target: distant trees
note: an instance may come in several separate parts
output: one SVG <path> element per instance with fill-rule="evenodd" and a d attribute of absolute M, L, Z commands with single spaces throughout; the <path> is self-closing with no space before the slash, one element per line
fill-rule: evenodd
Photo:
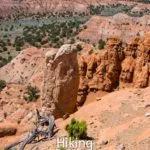
<path fill-rule="evenodd" d="M 2 31 L 2 33 L 0 36 L 0 67 L 2 67 L 11 61 L 13 55 L 14 57 L 14 51 L 20 51 L 24 48 L 30 46 L 28 45 L 34 46 L 38 48 L 43 47 L 48 47 L 48 46 L 56 48 L 60 48 L 62 44 L 68 43 L 72 44 L 75 43 L 76 39 L 76 35 L 80 33 L 83 30 L 87 28 L 87 26 L 83 24 L 87 21 L 88 17 L 83 17 L 87 15 L 84 13 L 76 13 L 69 11 L 60 12 L 58 13 L 52 12 L 44 13 L 46 12 L 40 13 L 36 13 L 28 14 L 22 13 L 18 10 L 16 10 L 16 14 L 12 14 L 9 19 L 19 20 L 21 18 L 29 16 L 39 23 L 31 25 L 24 26 L 24 20 L 12 22 L 11 24 L 5 24 L 0 23 L 0 31 Z M 46 20 L 44 20 L 49 18 L 53 20 L 50 22 Z M 19 30 L 16 32 L 17 27 Z M 16 55 L 19 52 L 15 52 Z M 79 50 L 81 49 L 79 46 Z M 23 33 L 22 31 L 23 28 Z"/>
<path fill-rule="evenodd" d="M 8 55 L 8 57 L 6 56 L 0 55 L 0 67 L 2 67 L 7 64 L 7 63 L 11 61 L 12 58 L 8 52 L 9 57 Z M 7 42 L 3 41 L 5 40 L 0 40 L 0 53 L 2 53 L 8 51 Z"/>
<path fill-rule="evenodd" d="M 139 2 L 146 3 L 150 3 L 150 0 L 136 0 Z"/>
<path fill-rule="evenodd" d="M 76 49 L 77 47 L 77 51 L 81 51 L 82 50 L 82 46 L 79 44 L 78 43 Z"/>
<path fill-rule="evenodd" d="M 10 31 L 12 31 L 14 27 L 13 24 L 12 26 L 11 24 Z"/>
<path fill-rule="evenodd" d="M 93 5 L 89 5 L 88 8 L 91 15 L 100 14 L 98 15 L 107 16 L 112 16 L 118 13 L 124 13 L 122 12 L 126 13 L 130 12 L 133 7 L 134 6 L 130 6 L 125 4 L 117 3 L 119 4 L 115 4 L 101 5 L 96 5 L 98 6 Z"/>
<path fill-rule="evenodd" d="M 3 51 L 7 51 L 8 50 L 6 46 L 4 46 L 3 49 Z"/>
<path fill-rule="evenodd" d="M 8 63 L 12 60 L 12 56 L 8 56 L 8 58 L 3 58 L 5 57 L 0 56 L 0 68 L 7 64 Z"/>
<path fill-rule="evenodd" d="M 44 45 L 48 43 L 53 47 L 58 48 L 68 40 L 70 40 L 71 43 L 74 43 L 75 41 L 74 36 L 78 34 L 82 29 L 82 28 L 80 25 L 84 23 L 84 22 L 77 20 L 69 20 L 71 21 L 61 22 L 53 22 L 49 24 L 43 24 L 42 26 L 38 27 L 37 26 L 25 27 L 23 30 L 23 37 L 24 41 L 28 43 L 33 46 L 37 46 L 36 47 L 40 45 L 40 46 Z M 85 28 L 84 26 L 83 28 Z"/>
<path fill-rule="evenodd" d="M 12 46 L 16 47 L 16 51 L 21 51 L 21 47 L 25 46 L 24 45 L 24 39 L 21 37 L 18 36 L 15 38 L 14 45 Z"/>

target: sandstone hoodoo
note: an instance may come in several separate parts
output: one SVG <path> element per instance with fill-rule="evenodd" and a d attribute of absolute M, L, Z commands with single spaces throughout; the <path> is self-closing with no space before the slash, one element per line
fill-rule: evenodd
<path fill-rule="evenodd" d="M 108 38 L 107 40 L 105 49 L 102 50 L 98 52 L 95 52 L 89 55 L 87 55 L 83 53 L 79 58 L 79 66 L 80 82 L 78 94 L 80 98 L 79 99 L 77 104 L 82 105 L 86 99 L 86 97 L 89 92 L 98 91 L 100 90 L 109 92 L 114 90 L 117 88 L 133 87 L 140 88 L 148 87 L 150 84 L 150 62 L 149 64 L 150 58 L 150 48 L 149 44 L 150 38 L 149 34 L 148 34 L 143 38 L 145 39 L 135 38 L 128 43 L 125 47 L 122 42 L 119 38 L 116 37 L 112 38 Z"/>
<path fill-rule="evenodd" d="M 134 86 L 135 87 L 142 88 L 146 87 L 150 85 L 150 48 L 150 43 L 149 45 L 150 40 L 150 36 L 149 34 L 145 36 L 144 40 L 137 39 L 137 38 L 132 41 L 128 45 L 128 46 L 125 50 L 125 54 L 126 56 L 122 64 L 122 71 L 120 76 L 121 82 L 120 86 L 126 87 L 130 85 Z"/>
<path fill-rule="evenodd" d="M 42 98 L 43 100 L 43 106 L 46 110 L 44 111 L 48 113 L 52 112 L 57 117 L 61 117 L 66 114 L 69 113 L 69 114 L 75 111 L 76 107 L 77 92 L 78 90 L 79 80 L 78 67 L 77 54 L 76 47 L 68 44 L 69 45 L 64 45 L 57 51 L 52 51 L 47 53 L 46 56 L 46 65 L 44 73 L 43 94 Z"/>

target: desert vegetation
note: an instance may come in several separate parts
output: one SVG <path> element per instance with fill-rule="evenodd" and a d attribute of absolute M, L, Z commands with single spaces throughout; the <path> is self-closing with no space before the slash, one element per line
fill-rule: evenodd
<path fill-rule="evenodd" d="M 26 18 L 25 20 L 17 20 L 15 21 L 11 20 L 7 21 L 3 21 L 3 23 L 0 23 L 0 28 L 1 32 L 0 39 L 0 67 L 2 67 L 12 60 L 11 59 L 17 55 L 21 50 L 26 48 L 32 46 L 39 48 L 44 47 L 51 47 L 58 48 L 62 45 L 66 43 L 70 43 L 73 44 L 76 40 L 76 35 L 86 28 L 87 27 L 83 24 L 87 21 L 88 17 L 83 17 L 82 13 L 76 17 L 71 17 L 74 15 L 71 13 L 66 11 L 65 15 L 61 14 L 58 18 L 55 15 L 51 14 L 54 18 L 47 18 L 45 13 L 45 15 L 38 14 L 36 18 L 30 19 Z"/>
<path fill-rule="evenodd" d="M 67 131 L 70 138 L 73 139 L 79 139 L 77 140 L 83 139 L 87 137 L 87 125 L 85 121 L 79 121 L 74 118 L 70 121 L 72 122 L 66 126 L 66 131 Z"/>
<path fill-rule="evenodd" d="M 6 82 L 4 80 L 0 80 L 0 91 L 4 88 L 6 87 Z"/>
<path fill-rule="evenodd" d="M 101 38 L 98 42 L 98 49 L 101 49 L 99 50 L 103 49 L 104 49 L 104 48 L 106 44 L 107 43 L 103 40 Z"/>
<path fill-rule="evenodd" d="M 150 0 L 135 0 L 133 1 L 144 3 L 149 4 L 150 2 Z"/>
<path fill-rule="evenodd" d="M 87 11 L 79 12 L 67 10 L 55 12 L 56 11 L 50 11 L 50 12 L 46 10 L 42 13 L 38 12 L 37 13 L 33 12 L 20 11 L 19 7 L 14 6 L 12 7 L 13 13 L 3 20 L 3 17 L 0 17 L 2 21 L 0 24 L 0 29 L 1 33 L 0 38 L 0 67 L 2 67 L 6 64 L 11 61 L 11 59 L 15 57 L 21 50 L 30 46 L 34 46 L 38 48 L 45 47 L 51 47 L 58 48 L 65 43 L 69 43 L 73 44 L 76 40 L 76 36 L 83 30 L 87 28 L 84 24 L 92 15 L 108 16 L 112 16 L 118 13 L 124 13 L 130 16 L 135 17 L 139 17 L 150 14 L 150 10 L 147 8 L 145 8 L 141 11 L 137 12 L 131 11 L 134 7 L 133 5 L 121 4 L 123 3 L 109 4 L 105 5 L 100 4 L 96 5 L 90 5 L 87 7 Z M 150 2 L 147 0 L 138 0 L 141 2 L 146 3 Z M 47 3 L 44 0 L 43 3 Z M 90 41 L 84 41 L 88 43 Z M 101 46 L 98 47 L 101 49 Z"/>
<path fill-rule="evenodd" d="M 24 94 L 24 98 L 27 102 L 31 102 L 36 101 L 39 97 L 39 89 L 37 87 L 33 87 L 30 85 L 29 85 L 26 90 Z"/>
<path fill-rule="evenodd" d="M 31 45 L 36 47 L 40 47 L 46 44 L 47 44 L 52 47 L 57 48 L 58 48 L 65 43 L 70 39 L 73 43 L 74 39 L 74 38 L 84 27 L 79 25 L 84 24 L 84 22 L 77 20 L 72 20 L 74 21 L 58 22 L 57 21 L 50 24 L 45 24 L 40 27 L 35 26 L 29 27 L 25 27 L 23 30 L 23 38 L 25 42 Z"/>
<path fill-rule="evenodd" d="M 132 10 L 134 7 L 135 6 L 130 6 L 125 4 L 117 3 L 119 4 L 115 4 L 101 5 L 96 5 L 98 6 L 90 5 L 88 7 L 89 11 L 91 15 L 95 15 L 108 16 L 112 16 L 118 13 L 124 13 L 130 16 L 135 17 L 141 17 L 141 16 L 150 14 L 150 10 L 145 8 L 144 11 L 140 12 L 135 12 L 137 13 L 132 12 Z"/>
<path fill-rule="evenodd" d="M 67 150 L 63 147 L 60 147 L 59 150 Z"/>
<path fill-rule="evenodd" d="M 12 56 L 8 56 L 8 58 L 6 58 L 2 56 L 0 56 L 0 67 L 2 67 L 8 63 L 12 60 Z"/>
<path fill-rule="evenodd" d="M 135 3 L 127 1 L 109 1 L 85 0 L 81 1 L 51 0 L 24 1 L 15 1 L 19 5 L 13 6 L 9 12 L 0 8 L 2 16 L 9 14 L 6 18 L 0 17 L 0 68 L 0 88 L 0 104 L 1 108 L 0 117 L 0 136 L 1 138 L 0 149 L 33 149 L 55 149 L 56 144 L 56 140 L 62 136 L 73 142 L 87 141 L 94 142 L 94 149 L 103 149 L 112 148 L 120 150 L 127 149 L 144 149 L 148 147 L 150 142 L 147 134 L 149 130 L 149 120 L 150 114 L 149 109 L 150 73 L 149 69 L 150 63 L 149 52 L 150 54 L 150 35 L 148 32 L 150 28 L 149 16 L 150 12 L 149 5 L 143 3 L 149 3 L 149 0 L 134 0 L 142 3 Z M 66 150 L 69 148 L 64 148 L 58 145 L 58 150 Z M 13 0 L 4 0 L 8 3 L 14 4 Z M 30 7 L 25 7 L 27 1 Z M 77 120 L 82 117 L 85 120 Z M 9 133 L 4 134 L 5 130 Z M 49 7 L 52 4 L 54 8 Z M 14 128 L 15 132 L 11 133 Z M 24 3 L 25 6 L 20 5 Z"/>

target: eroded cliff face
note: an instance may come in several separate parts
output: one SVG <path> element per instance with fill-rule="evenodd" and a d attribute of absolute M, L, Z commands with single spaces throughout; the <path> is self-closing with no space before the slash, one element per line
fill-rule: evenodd
<path fill-rule="evenodd" d="M 43 97 L 42 95 L 43 100 L 43 104 L 44 112 L 47 113 L 52 113 L 57 117 L 61 117 L 66 114 L 69 114 L 75 111 L 76 106 L 77 94 L 79 83 L 78 65 L 76 47 L 72 46 L 74 45 L 63 45 L 57 52 L 55 51 L 51 51 L 46 54 L 46 65 L 44 74 L 43 93 Z"/>
<path fill-rule="evenodd" d="M 134 87 L 142 88 L 146 87 L 150 85 L 150 79 L 149 81 L 150 75 L 150 36 L 148 35 L 146 36 L 145 36 L 144 40 L 137 39 L 137 38 L 130 42 L 125 50 L 125 55 L 126 55 L 124 60 L 122 63 L 122 69 L 120 77 L 120 87 L 127 87 L 131 85 Z"/>
<path fill-rule="evenodd" d="M 117 37 L 108 39 L 105 49 L 96 51 L 92 53 L 86 53 L 93 45 L 83 43 L 83 49 L 77 59 L 77 47 L 74 45 L 64 45 L 59 50 L 55 49 L 44 50 L 40 49 L 27 49 L 20 53 L 15 59 L 0 70 L 0 79 L 7 81 L 7 86 L 0 94 L 0 100 L 1 98 L 0 107 L 4 109 L 0 113 L 2 117 L 0 120 L 5 120 L 3 113 L 8 112 L 7 119 L 10 120 L 16 120 L 19 122 L 24 122 L 24 115 L 37 108 L 46 113 L 53 113 L 57 117 L 61 117 L 67 114 L 69 114 L 75 111 L 77 105 L 81 105 L 88 99 L 87 96 L 90 92 L 103 91 L 110 92 L 118 88 L 142 88 L 150 86 L 150 35 L 146 35 L 144 39 L 135 38 L 126 45 Z M 26 104 L 23 94 L 28 84 L 35 85 L 41 90 L 41 98 L 37 102 L 35 107 L 30 104 Z M 29 110 L 24 109 L 25 105 L 31 105 Z"/>
<path fill-rule="evenodd" d="M 142 40 L 138 38 L 135 38 L 128 43 L 127 46 L 124 46 L 119 38 L 115 37 L 116 38 L 108 38 L 105 49 L 99 52 L 96 52 L 90 55 L 81 55 L 79 59 L 79 64 L 80 84 L 78 94 L 79 96 L 78 105 L 82 105 L 86 98 L 86 95 L 90 92 L 101 90 L 110 92 L 117 88 L 135 87 L 139 88 L 143 88 L 149 86 L 150 86 L 150 35 L 146 35 L 144 39 Z"/>

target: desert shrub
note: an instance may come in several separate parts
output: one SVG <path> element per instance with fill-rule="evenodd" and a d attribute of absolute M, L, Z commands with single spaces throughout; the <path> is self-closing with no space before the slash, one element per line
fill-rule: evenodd
<path fill-rule="evenodd" d="M 9 58 L 5 58 L 1 56 L 0 56 L 0 68 L 4 66 L 11 61 L 10 57 L 12 56 L 7 57 Z"/>
<path fill-rule="evenodd" d="M 66 125 L 66 130 L 68 133 L 69 137 L 71 137 L 71 139 L 79 139 L 77 140 L 82 139 L 83 139 L 87 137 L 87 125 L 85 121 L 79 121 L 73 118 L 74 119 L 72 119 L 70 124 Z"/>
<path fill-rule="evenodd" d="M 82 50 L 82 46 L 79 44 L 77 44 L 76 49 L 77 47 L 77 51 L 81 51 Z"/>
<path fill-rule="evenodd" d="M 4 88 L 6 87 L 6 81 L 2 80 L 0 80 L 0 91 Z"/>
<path fill-rule="evenodd" d="M 11 25 L 10 30 L 11 31 L 15 28 L 13 27 L 15 26 Z"/>
<path fill-rule="evenodd" d="M 75 43 L 75 39 L 73 38 L 71 38 L 69 42 L 70 44 L 74 44 Z"/>
<path fill-rule="evenodd" d="M 36 101 L 39 97 L 39 91 L 37 87 L 33 87 L 29 85 L 26 90 L 24 94 L 24 99 L 29 102 Z"/>
<path fill-rule="evenodd" d="M 14 46 L 19 47 L 23 47 L 24 46 L 24 42 L 23 38 L 18 36 L 18 37 L 15 38 Z"/>
<path fill-rule="evenodd" d="M 3 49 L 3 51 L 7 51 L 8 50 L 7 47 L 4 46 Z"/>
<path fill-rule="evenodd" d="M 6 45 L 7 44 L 3 41 L 5 40 L 0 40 L 0 47 L 5 47 Z"/>
<path fill-rule="evenodd" d="M 98 43 L 98 48 L 101 49 L 99 50 L 104 49 L 106 42 L 105 44 L 105 40 L 104 42 L 101 38 Z"/>
<path fill-rule="evenodd" d="M 6 33 L 8 30 L 6 27 L 5 29 Z"/>
<path fill-rule="evenodd" d="M 16 47 L 16 51 L 21 51 L 21 47 L 17 46 Z"/>
<path fill-rule="evenodd" d="M 10 62 L 12 60 L 12 56 L 8 56 L 7 61 L 8 62 Z"/>

